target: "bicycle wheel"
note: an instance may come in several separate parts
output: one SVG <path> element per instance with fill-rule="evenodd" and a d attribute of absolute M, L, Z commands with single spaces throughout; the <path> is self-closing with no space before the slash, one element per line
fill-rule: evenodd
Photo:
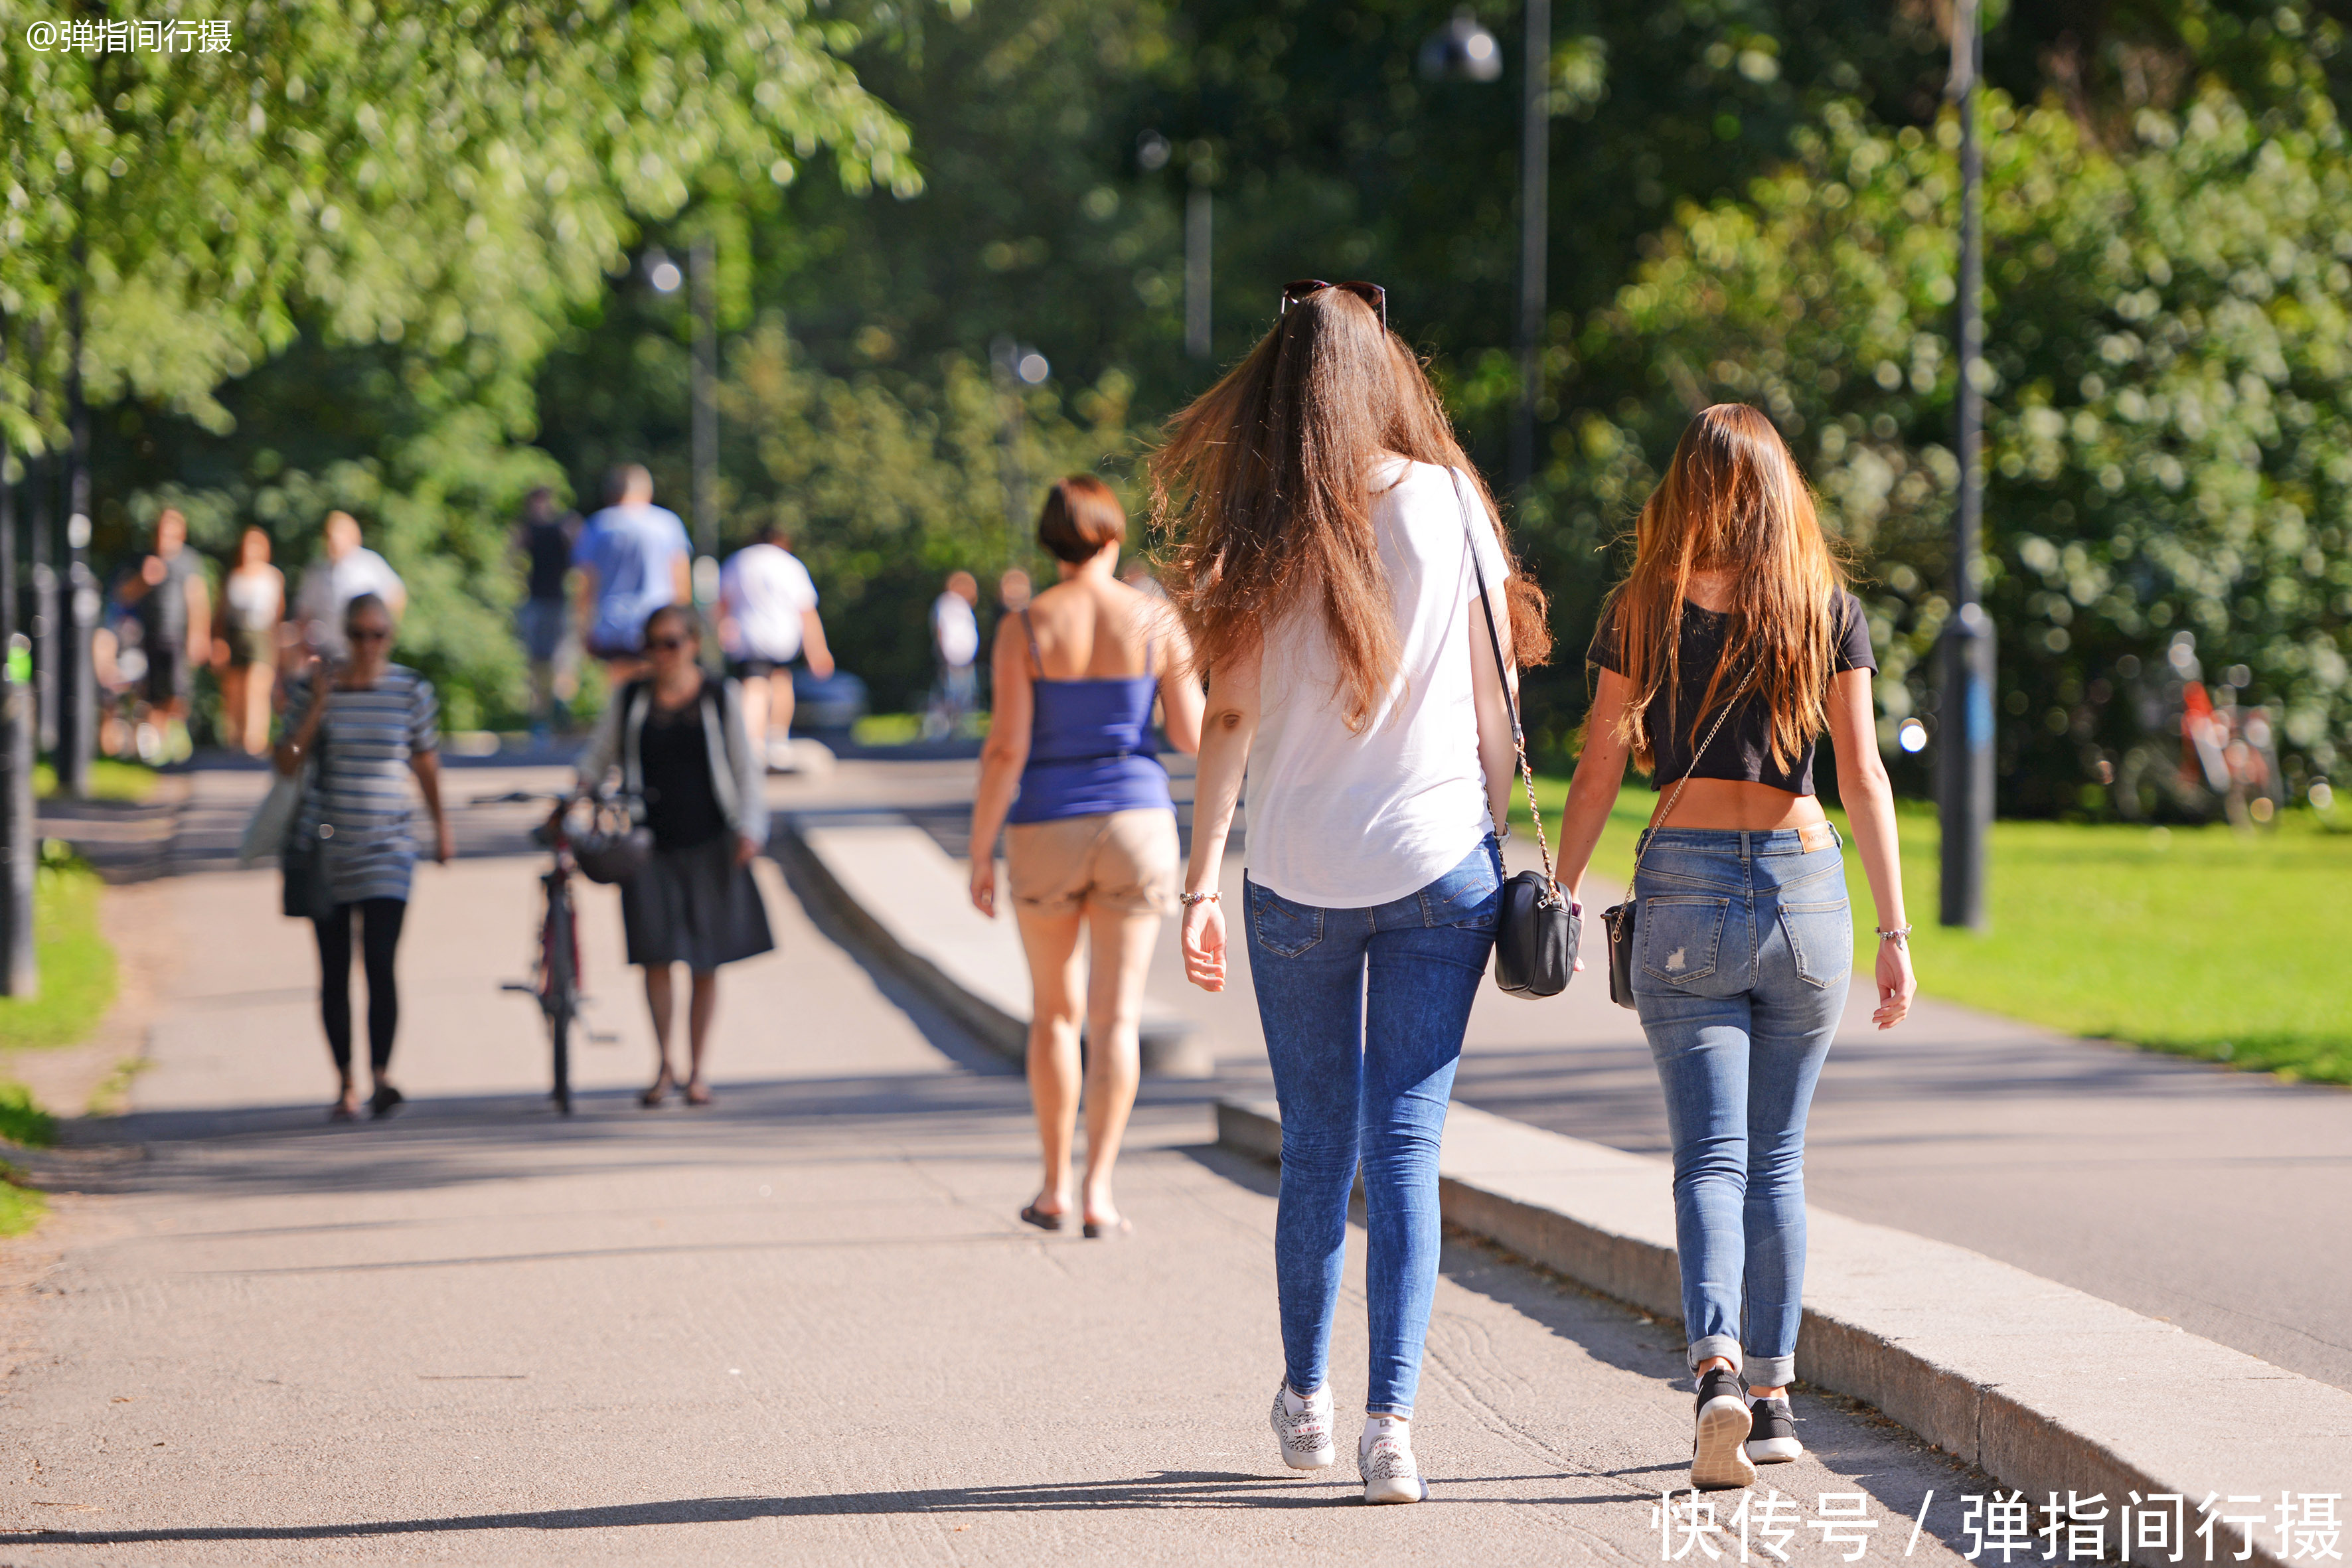
<path fill-rule="evenodd" d="M 553 1083 L 552 1096 L 559 1113 L 569 1117 L 572 1110 L 569 1069 L 570 1040 L 578 1004 L 575 951 L 572 937 L 572 910 L 567 897 L 551 901 L 549 919 L 549 942 L 546 1009 L 551 1036 Z"/>

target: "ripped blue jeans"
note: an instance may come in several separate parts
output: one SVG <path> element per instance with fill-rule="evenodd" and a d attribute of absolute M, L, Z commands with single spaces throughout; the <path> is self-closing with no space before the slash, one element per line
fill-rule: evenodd
<path fill-rule="evenodd" d="M 1802 1162 L 1804 1130 L 1811 1096 L 1846 1000 L 1854 951 L 1849 901 L 1838 837 L 1809 852 L 1795 831 L 1664 829 L 1645 833 L 1634 892 L 1640 901 L 1633 990 L 1664 1092 L 1673 1145 L 1674 1192 L 1684 1314 L 1690 1364 L 1727 1356 L 1753 1387 L 1793 1382 L 1806 1242 Z"/>

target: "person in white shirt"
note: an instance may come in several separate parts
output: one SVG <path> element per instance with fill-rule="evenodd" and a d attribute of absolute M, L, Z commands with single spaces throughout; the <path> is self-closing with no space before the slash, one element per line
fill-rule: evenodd
<path fill-rule="evenodd" d="M 346 607 L 362 595 L 373 594 L 384 600 L 395 623 L 404 612 L 408 597 L 403 581 L 381 555 L 362 545 L 360 523 L 350 513 L 336 510 L 323 521 L 323 555 L 305 570 L 296 598 L 293 616 L 301 640 L 323 659 L 339 662 L 349 654 L 343 630 Z"/>
<path fill-rule="evenodd" d="M 818 612 L 818 594 L 803 563 L 790 551 L 788 540 L 773 522 L 762 526 L 754 542 L 730 557 L 721 572 L 719 603 L 719 632 L 729 671 L 740 684 L 744 724 L 751 747 L 772 767 L 791 767 L 790 731 L 794 705 L 792 664 L 802 658 L 817 680 L 828 679 L 835 669 Z"/>
<path fill-rule="evenodd" d="M 977 693 L 976 659 L 980 646 L 978 620 L 979 585 L 971 573 L 960 570 L 951 574 L 930 611 L 931 632 L 940 674 L 923 731 L 928 738 L 951 738 L 960 732 L 965 714 L 974 706 Z"/>
<path fill-rule="evenodd" d="M 1357 1458 L 1367 1502 L 1413 1503 L 1427 1497 L 1409 1434 L 1440 1256 L 1437 1153 L 1466 1025 L 1496 936 L 1514 742 L 1504 695 L 1514 667 L 1549 655 L 1540 595 L 1514 574 L 1499 522 L 1410 345 L 1387 330 L 1383 289 L 1306 280 L 1285 289 L 1285 313 L 1249 357 L 1177 417 L 1151 468 L 1160 520 L 1178 545 L 1166 584 L 1209 677 L 1181 940 L 1188 979 L 1212 992 L 1225 985 L 1228 923 L 1218 900 L 1226 842 L 1246 782 L 1247 868 L 1238 920 L 1281 1111 L 1284 1167 L 1274 1243 L 1285 1373 L 1270 1415 L 1285 1464 L 1317 1470 L 1335 1461 L 1328 1348 L 1342 1277 L 1351 1190 L 1360 1162 L 1365 1194 L 1370 1366 Z"/>

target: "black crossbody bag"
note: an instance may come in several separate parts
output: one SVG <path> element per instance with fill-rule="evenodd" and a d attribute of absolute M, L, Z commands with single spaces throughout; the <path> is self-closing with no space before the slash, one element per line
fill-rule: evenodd
<path fill-rule="evenodd" d="M 1554 878 L 1518 714 L 1466 508 L 1456 488 L 1469 557 L 1509 720 L 1516 755 L 1530 808 L 1543 871 L 1524 870 L 1503 882 L 1495 952 L 1495 978 L 1505 994 L 1528 999 L 1548 998 L 1563 991 L 1572 976 L 1580 939 L 1580 920 Z"/>
<path fill-rule="evenodd" d="M 1633 987 L 1633 952 L 1638 922 L 1638 899 L 1633 887 L 1651 836 L 1662 829 L 1699 763 L 1746 689 L 1748 681 L 1744 679 L 1738 689 L 1732 694 L 1694 755 L 1691 763 L 1652 828 L 1645 832 L 1624 901 L 1602 911 L 1610 945 L 1610 1000 L 1629 1010 L 1637 1007 Z"/>

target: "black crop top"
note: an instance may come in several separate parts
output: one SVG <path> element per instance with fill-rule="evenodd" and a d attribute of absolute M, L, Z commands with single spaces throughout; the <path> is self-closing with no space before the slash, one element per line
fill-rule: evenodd
<path fill-rule="evenodd" d="M 1760 783 L 1801 795 L 1815 795 L 1812 774 L 1816 742 L 1809 738 L 1792 770 L 1777 769 L 1770 755 L 1768 715 L 1756 693 L 1741 698 L 1694 773 L 1691 766 L 1690 719 L 1705 698 L 1708 682 L 1721 657 L 1729 616 L 1685 601 L 1681 630 L 1681 687 L 1676 722 L 1669 721 L 1666 693 L 1662 689 L 1650 704 L 1645 719 L 1654 754 L 1654 779 L 1662 789 L 1685 776 Z M 1867 621 L 1857 597 L 1841 592 L 1832 615 L 1832 673 L 1857 668 L 1876 671 Z M 1590 647 L 1588 662 L 1622 675 L 1612 605 Z M 1711 713 L 1696 737 L 1703 741 L 1715 718 Z"/>

